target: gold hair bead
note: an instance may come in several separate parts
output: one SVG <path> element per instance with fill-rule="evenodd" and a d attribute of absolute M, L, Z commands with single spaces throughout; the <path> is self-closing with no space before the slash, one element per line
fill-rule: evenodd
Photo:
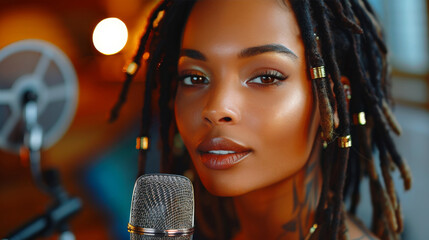
<path fill-rule="evenodd" d="M 134 75 L 138 68 L 138 64 L 134 62 L 132 62 L 127 66 L 126 70 L 126 74 L 127 73 L 131 75 Z"/>
<path fill-rule="evenodd" d="M 305 236 L 305 240 L 309 240 L 313 233 L 317 230 L 318 226 L 318 224 L 314 223 L 316 224 L 313 224 L 309 230 L 309 231 L 306 237 Z"/>
<path fill-rule="evenodd" d="M 150 55 L 150 53 L 149 52 L 145 52 L 143 55 L 143 60 L 145 60 L 145 61 L 149 59 Z"/>
<path fill-rule="evenodd" d="M 349 85 L 348 84 L 344 84 L 343 86 L 344 90 L 347 100 L 351 100 L 352 96 L 351 93 L 351 89 Z"/>
<path fill-rule="evenodd" d="M 320 136 L 322 140 L 322 145 L 324 150 L 325 149 L 328 147 L 328 143 L 326 139 L 325 140 L 323 132 L 320 132 Z"/>
<path fill-rule="evenodd" d="M 313 80 L 317 79 L 324 78 L 326 77 L 325 72 L 324 66 L 318 66 L 320 67 L 315 67 L 311 68 L 311 77 Z"/>
<path fill-rule="evenodd" d="M 313 33 L 314 36 L 317 41 L 319 41 L 320 38 L 319 37 L 316 33 Z"/>
<path fill-rule="evenodd" d="M 323 141 L 322 146 L 323 144 L 323 149 L 326 149 L 328 146 L 328 142 L 327 141 Z"/>
<path fill-rule="evenodd" d="M 338 139 L 338 143 L 340 148 L 350 148 L 352 146 L 351 137 L 352 136 L 348 135 L 344 137 L 339 137 Z"/>
<path fill-rule="evenodd" d="M 153 28 L 157 28 L 159 24 L 159 23 L 163 17 L 165 12 L 164 10 L 163 10 L 159 12 L 156 18 L 153 22 Z"/>
<path fill-rule="evenodd" d="M 353 114 L 353 121 L 354 125 L 366 125 L 366 119 L 365 112 L 361 112 Z"/>
<path fill-rule="evenodd" d="M 148 137 L 137 137 L 136 140 L 136 149 L 147 150 L 149 145 L 149 142 Z"/>

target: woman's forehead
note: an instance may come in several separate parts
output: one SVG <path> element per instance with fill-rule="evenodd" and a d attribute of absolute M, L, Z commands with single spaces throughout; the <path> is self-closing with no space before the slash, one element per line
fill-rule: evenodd
<path fill-rule="evenodd" d="M 182 44 L 182 48 L 194 48 L 194 46 L 201 46 L 207 44 L 214 46 L 225 47 L 221 44 L 226 43 L 230 45 L 239 45 L 245 47 L 276 43 L 285 44 L 284 39 L 299 39 L 299 28 L 294 15 L 290 8 L 286 7 L 282 0 L 202 0 L 197 2 L 192 10 L 185 28 Z"/>

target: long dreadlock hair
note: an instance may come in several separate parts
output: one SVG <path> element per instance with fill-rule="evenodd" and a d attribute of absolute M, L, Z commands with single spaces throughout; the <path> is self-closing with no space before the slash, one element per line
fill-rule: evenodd
<path fill-rule="evenodd" d="M 346 239 L 344 208 L 344 198 L 351 196 L 349 213 L 354 214 L 360 198 L 359 191 L 362 178 L 368 175 L 373 208 L 372 230 L 380 239 L 398 239 L 403 229 L 403 222 L 400 204 L 395 189 L 391 174 L 393 169 L 398 168 L 407 191 L 411 186 L 411 175 L 408 165 L 398 152 L 391 136 L 392 131 L 399 135 L 401 130 L 390 109 L 389 72 L 386 47 L 383 40 L 381 30 L 373 10 L 366 0 L 289 0 L 298 22 L 306 52 L 308 69 L 324 66 L 327 73 L 325 77 L 313 80 L 317 93 L 321 119 L 322 137 L 329 143 L 322 153 L 321 159 L 323 180 L 322 190 L 315 217 L 319 226 L 310 239 Z M 137 52 L 127 70 L 126 77 L 118 102 L 112 110 L 111 121 L 116 118 L 121 107 L 125 101 L 129 86 L 142 60 L 143 54 L 147 69 L 142 114 L 141 136 L 150 138 L 149 133 L 153 110 L 152 104 L 155 93 L 159 93 L 160 132 L 162 149 L 161 172 L 181 174 L 189 167 L 189 158 L 181 154 L 175 154 L 174 137 L 177 131 L 173 117 L 173 102 L 177 83 L 176 79 L 181 37 L 189 14 L 196 0 L 162 0 L 151 14 Z M 210 196 L 197 178 L 195 182 L 197 217 L 197 230 L 208 239 L 229 239 L 237 232 L 238 224 L 228 199 Z M 350 81 L 350 86 L 353 94 L 348 107 L 341 76 L 346 76 Z M 334 141 L 351 135 L 353 144 L 352 148 L 342 148 Z M 146 148 L 140 151 L 139 168 L 139 175 L 143 174 L 146 161 Z M 339 127 L 334 129 L 334 111 L 338 111 Z M 379 153 L 380 174 L 376 166 L 375 152 Z"/>

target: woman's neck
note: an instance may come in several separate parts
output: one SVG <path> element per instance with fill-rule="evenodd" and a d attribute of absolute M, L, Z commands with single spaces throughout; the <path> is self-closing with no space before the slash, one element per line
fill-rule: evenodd
<path fill-rule="evenodd" d="M 322 183 L 322 176 L 320 166 L 320 142 L 316 140 L 309 160 L 301 170 L 292 176 L 266 188 L 251 192 L 241 196 L 234 198 L 234 203 L 241 227 L 240 232 L 234 240 L 263 239 L 297 239 L 301 240 L 305 238 L 311 225 L 312 225 L 320 194 Z"/>

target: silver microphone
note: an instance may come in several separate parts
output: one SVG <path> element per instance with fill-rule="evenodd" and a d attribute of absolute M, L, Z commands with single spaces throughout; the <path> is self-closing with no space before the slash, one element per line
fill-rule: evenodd
<path fill-rule="evenodd" d="M 194 230 L 194 195 L 192 183 L 188 178 L 179 175 L 163 174 L 147 174 L 139 177 L 135 183 L 131 203 L 130 218 L 128 226 L 128 230 L 130 233 L 130 239 L 135 240 L 191 240 Z"/>

